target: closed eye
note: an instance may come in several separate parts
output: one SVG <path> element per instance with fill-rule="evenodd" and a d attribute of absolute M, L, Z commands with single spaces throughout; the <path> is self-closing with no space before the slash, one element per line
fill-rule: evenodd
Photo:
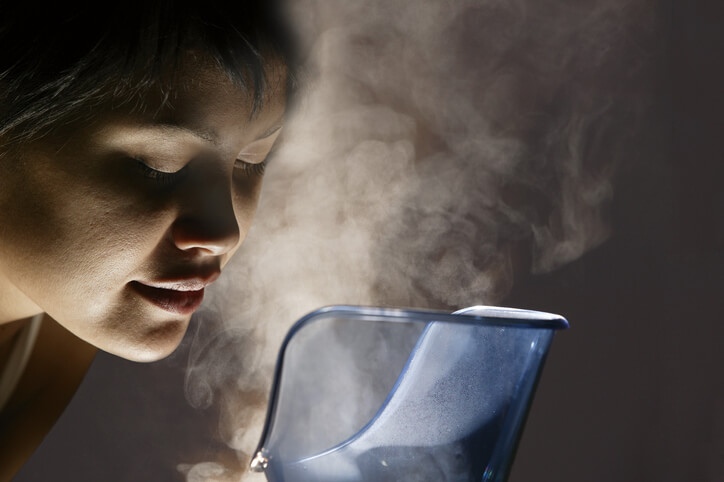
<path fill-rule="evenodd" d="M 258 163 L 252 163 L 237 159 L 235 163 L 235 169 L 241 170 L 245 175 L 250 176 L 254 176 L 259 177 L 263 176 L 266 168 L 268 158 Z"/>
<path fill-rule="evenodd" d="M 271 158 L 277 146 L 276 142 L 282 129 L 281 123 L 270 129 L 257 139 L 247 146 L 239 153 L 235 164 L 235 168 L 242 170 L 246 176 L 255 176 L 259 177 L 263 176 L 269 159 Z M 260 162 L 248 162 L 260 160 Z"/>
<path fill-rule="evenodd" d="M 136 162 L 137 169 L 144 177 L 150 179 L 163 186 L 168 186 L 174 184 L 183 178 L 186 173 L 186 167 L 174 172 L 170 172 L 158 170 L 151 167 L 142 160 L 141 159 L 133 158 Z"/>

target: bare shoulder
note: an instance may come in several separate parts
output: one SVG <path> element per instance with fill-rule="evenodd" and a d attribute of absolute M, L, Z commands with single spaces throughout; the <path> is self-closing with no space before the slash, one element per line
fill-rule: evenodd
<path fill-rule="evenodd" d="M 90 345 L 76 337 L 46 315 L 43 321 L 35 346 L 28 364 L 15 392 L 0 415 L 0 481 L 9 480 L 31 455 L 60 416 L 80 384 L 97 350 Z"/>

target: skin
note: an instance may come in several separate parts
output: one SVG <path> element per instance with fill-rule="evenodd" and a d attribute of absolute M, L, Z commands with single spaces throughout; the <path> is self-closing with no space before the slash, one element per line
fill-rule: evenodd
<path fill-rule="evenodd" d="M 252 164 L 262 163 L 278 136 L 284 109 L 283 84 L 278 76 L 270 82 L 276 87 L 253 119 L 249 119 L 252 107 L 249 96 L 232 85 L 222 72 L 206 70 L 188 72 L 195 84 L 186 87 L 155 117 L 111 115 L 76 133 L 60 147 L 39 145 L 26 150 L 21 161 L 2 163 L 0 180 L 0 298 L 3 302 L 3 321 L 7 322 L 45 312 L 76 336 L 103 350 L 135 361 L 154 361 L 171 353 L 182 339 L 191 315 L 170 313 L 144 300 L 129 285 L 133 280 L 148 283 L 183 278 L 208 277 L 221 270 L 241 244 L 249 228 L 257 204 L 262 176 L 255 173 Z M 177 174 L 171 177 L 154 173 L 147 168 Z"/>
<path fill-rule="evenodd" d="M 285 70 L 277 65 L 267 66 L 269 85 L 262 107 L 252 116 L 252 96 L 233 85 L 223 72 L 193 61 L 181 70 L 181 87 L 163 110 L 143 115 L 114 112 L 101 112 L 90 126 L 75 129 L 61 141 L 50 140 L 27 146 L 19 157 L 0 159 L 0 367 L 5 360 L 14 335 L 35 313 L 47 314 L 27 370 L 3 415 L 13 412 L 9 428 L 0 443 L 0 466 L 15 467 L 32 452 L 67 403 L 98 348 L 130 360 L 148 362 L 166 357 L 180 344 L 192 313 L 175 313 L 154 304 L 139 294 L 133 283 L 169 282 L 181 279 L 209 282 L 220 272 L 244 240 L 257 205 L 262 178 L 254 166 L 263 162 L 279 135 L 285 108 Z M 48 419 L 37 427 L 23 421 Z M 151 169 L 175 174 L 158 174 Z M 14 440 L 9 451 L 6 441 Z"/>

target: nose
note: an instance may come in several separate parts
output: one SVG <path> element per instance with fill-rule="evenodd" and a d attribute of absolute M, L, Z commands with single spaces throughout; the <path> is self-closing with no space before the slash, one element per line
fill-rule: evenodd
<path fill-rule="evenodd" d="M 218 189 L 206 190 L 198 196 L 187 196 L 182 211 L 171 227 L 170 233 L 173 243 L 178 249 L 195 254 L 219 256 L 227 253 L 235 248 L 239 242 L 241 235 L 229 189 Z"/>

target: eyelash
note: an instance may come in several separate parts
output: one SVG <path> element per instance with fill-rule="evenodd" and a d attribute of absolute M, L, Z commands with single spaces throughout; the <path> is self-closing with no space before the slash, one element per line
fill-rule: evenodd
<path fill-rule="evenodd" d="M 235 168 L 240 170 L 249 176 L 256 176 L 260 177 L 264 175 L 267 163 L 266 159 L 259 163 L 250 163 L 239 160 L 236 161 Z"/>
<path fill-rule="evenodd" d="M 154 169 L 149 166 L 143 161 L 139 159 L 133 159 L 137 161 L 137 166 L 143 176 L 163 186 L 168 186 L 173 184 L 180 180 L 186 172 L 185 168 L 175 172 L 166 172 Z M 259 163 L 250 163 L 243 161 L 237 159 L 235 168 L 240 170 L 248 176 L 254 176 L 261 177 L 264 175 L 267 163 L 266 159 Z"/>
<path fill-rule="evenodd" d="M 186 171 L 185 168 L 175 172 L 166 172 L 153 169 L 140 159 L 135 159 L 137 162 L 137 166 L 143 176 L 161 185 L 166 186 L 173 184 L 182 178 Z"/>

